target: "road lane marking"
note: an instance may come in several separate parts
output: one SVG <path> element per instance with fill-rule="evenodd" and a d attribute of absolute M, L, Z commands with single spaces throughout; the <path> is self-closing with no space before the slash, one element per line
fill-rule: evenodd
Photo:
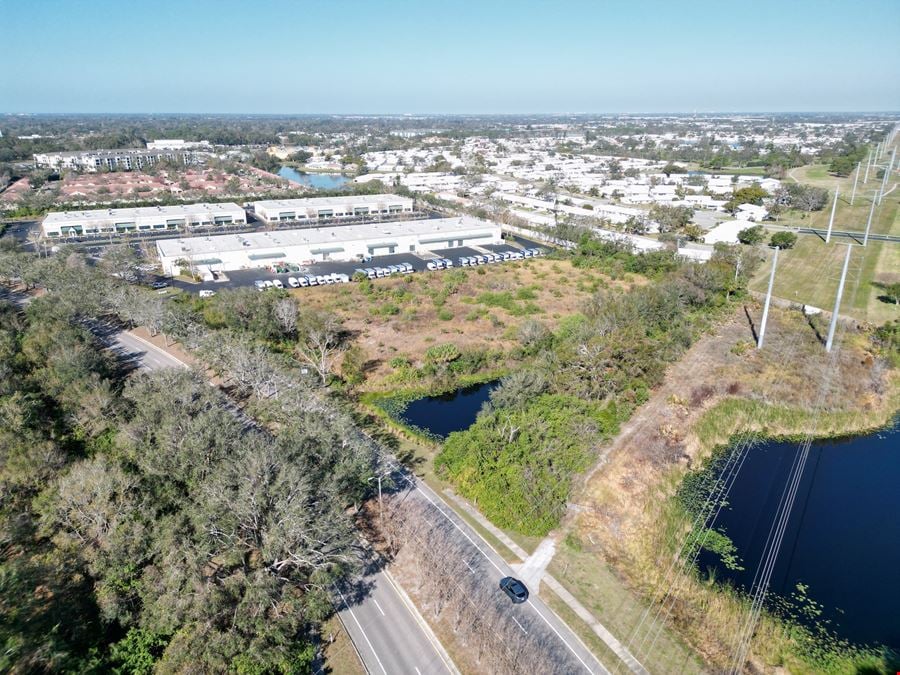
<path fill-rule="evenodd" d="M 415 483 L 411 481 L 401 471 L 401 475 L 407 483 L 424 496 L 432 505 L 437 510 L 480 552 L 494 567 L 501 575 L 505 576 L 504 572 L 481 548 L 459 525 L 438 506 L 436 502 Z"/>
<path fill-rule="evenodd" d="M 419 667 L 414 667 L 415 670 L 418 675 L 421 675 L 421 671 L 417 668 Z"/>
<path fill-rule="evenodd" d="M 408 478 L 398 465 L 394 464 L 405 482 L 421 494 L 479 551 L 483 557 L 487 559 L 501 575 L 506 576 L 505 572 L 497 565 L 491 557 L 487 555 L 483 549 L 448 515 L 419 486 Z M 594 672 L 591 668 L 581 657 L 574 648 L 540 611 L 534 603 L 528 603 L 547 625 L 556 635 L 589 673 Z M 600 663 L 603 672 L 608 672 Z M 589 649 L 587 653 L 591 653 Z"/>
<path fill-rule="evenodd" d="M 464 560 L 463 561 L 464 563 L 473 575 L 476 573 L 475 569 L 470 565 L 468 561 Z"/>
<path fill-rule="evenodd" d="M 563 642 L 589 673 L 593 673 L 594 672 L 579 655 L 572 646 L 559 632 L 533 603 L 528 603 L 534 610 L 544 621 L 559 638 Z M 609 675 L 608 671 L 601 665 L 602 672 Z"/>
<path fill-rule="evenodd" d="M 374 603 L 383 616 L 387 616 L 383 610 L 377 600 L 373 597 L 372 599 Z"/>
<path fill-rule="evenodd" d="M 388 675 L 387 671 L 378 656 L 372 644 L 352 609 L 350 607 L 342 593 L 339 590 L 338 592 L 348 611 L 360 630 L 369 647 L 384 675 Z"/>
<path fill-rule="evenodd" d="M 523 633 L 527 634 L 528 632 L 514 616 L 512 617 L 511 617 L 516 624 L 523 632 Z"/>

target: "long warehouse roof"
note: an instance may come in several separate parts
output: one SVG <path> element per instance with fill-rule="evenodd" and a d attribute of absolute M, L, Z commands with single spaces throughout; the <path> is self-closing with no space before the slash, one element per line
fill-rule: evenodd
<path fill-rule="evenodd" d="M 103 219 L 113 219 L 151 217 L 160 215 L 169 216 L 175 216 L 207 212 L 212 213 L 234 214 L 239 211 L 243 214 L 243 209 L 235 203 L 198 203 L 193 204 L 107 209 L 101 209 L 77 211 L 54 212 L 48 213 L 43 222 L 48 223 L 66 222 Z"/>
<path fill-rule="evenodd" d="M 281 230 L 235 234 L 157 240 L 157 248 L 162 257 L 188 255 L 209 254 L 281 247 L 334 245 L 343 242 L 378 240 L 376 241 L 393 241 L 393 237 L 410 236 L 428 236 L 445 234 L 451 237 L 463 232 L 470 232 L 474 230 L 499 228 L 499 224 L 466 216 L 452 218 L 430 219 L 291 230 Z"/>
<path fill-rule="evenodd" d="M 333 205 L 360 204 L 376 204 L 390 202 L 397 203 L 412 202 L 410 198 L 392 194 L 378 194 L 376 195 L 364 195 L 325 197 L 302 198 L 275 200 L 266 200 L 251 202 L 252 206 L 266 209 L 289 208 L 316 207 Z"/>

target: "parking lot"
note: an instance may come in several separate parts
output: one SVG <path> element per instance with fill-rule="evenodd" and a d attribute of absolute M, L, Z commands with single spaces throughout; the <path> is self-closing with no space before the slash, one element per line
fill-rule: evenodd
<path fill-rule="evenodd" d="M 410 263 L 417 273 L 428 272 L 427 265 L 428 261 L 434 258 L 448 258 L 457 266 L 459 257 L 473 256 L 489 252 L 497 253 L 521 251 L 520 247 L 505 243 L 493 245 L 485 245 L 477 249 L 472 247 L 459 247 L 447 249 L 435 249 L 426 254 L 404 253 L 376 256 L 364 263 L 359 261 L 327 261 L 301 266 L 299 271 L 276 274 L 266 269 L 238 270 L 223 273 L 224 280 L 193 283 L 160 277 L 156 280 L 166 281 L 175 287 L 194 293 L 204 290 L 219 290 L 227 288 L 253 287 L 256 280 L 270 280 L 279 279 L 287 287 L 287 279 L 292 276 L 305 275 L 315 275 L 346 274 L 352 278 L 356 269 L 364 268 L 385 267 L 402 263 Z M 535 242 L 518 238 L 516 242 L 525 248 L 538 248 L 546 252 L 546 247 Z"/>

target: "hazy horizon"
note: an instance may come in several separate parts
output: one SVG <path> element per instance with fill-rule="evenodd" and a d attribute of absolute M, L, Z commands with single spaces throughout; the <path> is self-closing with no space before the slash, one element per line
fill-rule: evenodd
<path fill-rule="evenodd" d="M 515 4 L 463 0 L 451 7 L 405 1 L 316 3 L 275 0 L 254 7 L 232 0 L 179 3 L 171 1 L 125 3 L 97 0 L 91 3 L 10 3 L 4 14 L 8 59 L 0 78 L 4 107 L 14 112 L 109 114 L 525 115 L 529 114 L 659 114 L 828 112 L 890 112 L 900 109 L 900 57 L 895 33 L 900 21 L 900 4 L 892 0 L 759 2 L 745 8 L 704 0 L 684 4 L 650 0 L 608 5 L 580 0 L 551 4 L 528 0 Z"/>

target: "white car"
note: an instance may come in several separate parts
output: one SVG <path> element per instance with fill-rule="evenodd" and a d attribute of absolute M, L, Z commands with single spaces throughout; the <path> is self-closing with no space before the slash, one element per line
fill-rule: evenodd
<path fill-rule="evenodd" d="M 273 282 L 269 280 L 265 280 L 263 283 L 265 289 L 269 289 L 274 288 L 274 286 Z"/>
<path fill-rule="evenodd" d="M 287 280 L 289 286 L 293 288 L 298 288 L 300 285 L 299 280 L 293 277 L 289 277 Z"/>
<path fill-rule="evenodd" d="M 255 279 L 254 284 L 258 291 L 262 291 L 265 290 L 265 282 L 262 280 L 256 280 Z"/>
<path fill-rule="evenodd" d="M 215 291 L 206 289 L 201 289 L 198 294 L 200 298 L 207 298 L 212 297 L 216 295 Z"/>
<path fill-rule="evenodd" d="M 277 279 L 272 280 L 272 285 L 276 288 L 280 289 L 284 289 L 284 285 L 281 280 Z"/>

